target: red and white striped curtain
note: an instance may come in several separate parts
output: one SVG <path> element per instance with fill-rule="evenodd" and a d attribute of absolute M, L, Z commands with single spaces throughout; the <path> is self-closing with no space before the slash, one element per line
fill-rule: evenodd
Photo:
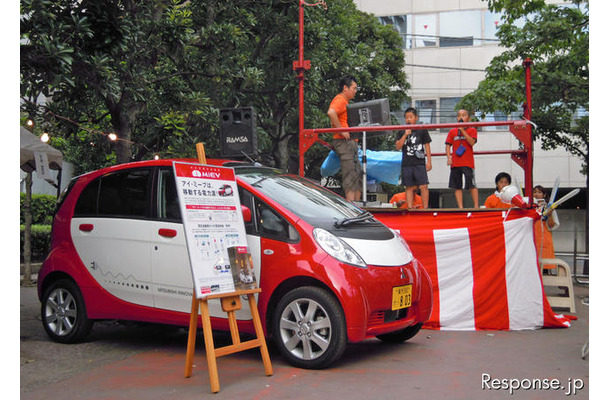
<path fill-rule="evenodd" d="M 574 317 L 557 315 L 553 312 L 545 296 L 533 236 L 533 222 L 538 216 L 535 210 L 512 209 L 503 211 L 448 211 L 435 210 L 401 213 L 380 211 L 374 214 L 376 218 L 391 228 L 398 230 L 406 240 L 415 256 L 423 265 L 429 274 L 434 286 L 434 304 L 431 318 L 424 326 L 430 329 L 465 330 L 516 330 L 537 329 L 543 327 L 567 327 Z"/>

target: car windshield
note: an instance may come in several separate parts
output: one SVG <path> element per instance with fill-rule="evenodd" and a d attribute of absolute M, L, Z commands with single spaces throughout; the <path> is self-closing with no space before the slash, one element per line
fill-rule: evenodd
<path fill-rule="evenodd" d="M 363 211 L 340 196 L 306 179 L 297 176 L 285 174 L 281 171 L 269 168 L 254 168 L 242 167 L 235 169 L 236 174 L 243 180 L 254 187 L 258 191 L 274 200 L 296 215 L 314 226 L 327 225 L 330 221 L 334 222 L 352 218 L 362 219 Z"/>

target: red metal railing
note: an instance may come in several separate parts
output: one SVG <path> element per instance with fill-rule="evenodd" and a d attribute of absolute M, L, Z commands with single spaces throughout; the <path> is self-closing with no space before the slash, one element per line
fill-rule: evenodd
<path fill-rule="evenodd" d="M 315 143 L 319 143 L 328 147 L 332 147 L 329 144 L 319 138 L 319 134 L 331 134 L 337 132 L 344 132 L 395 131 L 409 129 L 426 129 L 430 130 L 463 127 L 505 126 L 509 127 L 510 132 L 517 138 L 521 144 L 519 149 L 513 150 L 475 151 L 474 154 L 486 155 L 491 155 L 510 154 L 512 160 L 524 169 L 525 179 L 524 195 L 532 199 L 533 177 L 533 143 L 531 131 L 531 123 L 526 120 L 516 120 L 512 121 L 478 122 L 433 124 L 401 125 L 337 128 L 325 128 L 303 129 L 300 135 L 300 168 L 299 173 L 303 177 L 303 164 L 305 152 Z M 445 155 L 445 153 L 434 153 L 433 156 Z"/>

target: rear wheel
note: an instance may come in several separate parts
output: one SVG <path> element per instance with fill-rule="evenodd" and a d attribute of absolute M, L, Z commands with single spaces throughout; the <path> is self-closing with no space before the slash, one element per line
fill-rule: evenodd
<path fill-rule="evenodd" d="M 385 342 L 390 343 L 401 343 L 414 337 L 420 330 L 422 326 L 422 323 L 420 323 L 411 326 L 399 331 L 393 332 L 386 334 L 378 335 L 377 338 Z"/>
<path fill-rule="evenodd" d="M 280 351 L 291 364 L 300 368 L 319 369 L 326 367 L 341 357 L 345 350 L 347 342 L 347 332 L 345 318 L 342 307 L 336 298 L 326 290 L 316 287 L 301 287 L 288 292 L 279 302 L 275 310 L 273 320 L 273 333 L 274 339 Z"/>
<path fill-rule="evenodd" d="M 88 334 L 92 328 L 93 322 L 87 318 L 84 301 L 81 293 L 77 286 L 73 281 L 66 279 L 60 279 L 50 285 L 43 293 L 41 308 L 41 314 L 43 326 L 45 330 L 52 340 L 62 343 L 73 343 L 82 341 Z"/>

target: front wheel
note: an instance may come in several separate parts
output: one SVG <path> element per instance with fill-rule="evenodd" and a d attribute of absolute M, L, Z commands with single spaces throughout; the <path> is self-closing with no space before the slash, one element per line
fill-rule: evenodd
<path fill-rule="evenodd" d="M 300 287 L 289 292 L 281 298 L 274 312 L 272 329 L 274 339 L 280 351 L 291 364 L 300 368 L 319 369 L 326 367 L 341 357 L 345 350 L 347 343 L 347 332 L 345 318 L 342 307 L 336 298 L 326 290 L 316 287 Z"/>
<path fill-rule="evenodd" d="M 422 323 L 419 323 L 408 327 L 404 329 L 386 334 L 378 335 L 377 338 L 387 343 L 401 343 L 414 337 L 420 330 L 422 326 Z"/>
<path fill-rule="evenodd" d="M 93 322 L 87 318 L 84 301 L 80 291 L 77 286 L 73 281 L 66 279 L 60 279 L 49 286 L 43 293 L 41 308 L 41 316 L 44 329 L 52 340 L 62 343 L 74 343 L 82 341 L 88 334 L 92 328 Z"/>

